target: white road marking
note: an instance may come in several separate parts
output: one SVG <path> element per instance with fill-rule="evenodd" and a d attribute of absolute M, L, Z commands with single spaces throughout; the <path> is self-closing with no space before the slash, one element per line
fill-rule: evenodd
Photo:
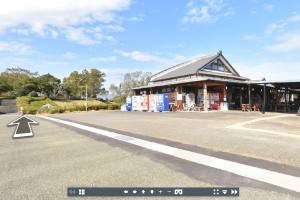
<path fill-rule="evenodd" d="M 203 165 L 218 169 L 242 176 L 277 186 L 298 192 L 300 193 L 300 178 L 298 177 L 288 175 L 263 169 L 242 164 L 201 154 L 180 149 L 156 143 L 127 136 L 120 134 L 91 127 L 75 123 L 62 120 L 58 120 L 50 117 L 42 116 L 38 117 L 62 123 L 95 133 L 125 142 L 163 153 Z"/>
<path fill-rule="evenodd" d="M 288 117 L 288 115 L 282 115 L 280 116 L 276 116 L 264 118 L 261 118 L 248 121 L 239 123 L 225 127 L 226 128 L 233 129 L 244 130 L 258 132 L 267 133 L 277 135 L 283 136 L 296 138 L 300 139 L 300 135 L 291 134 L 287 133 L 279 132 L 268 130 L 257 129 L 247 128 L 243 127 L 243 125 L 248 125 L 246 124 L 254 123 L 260 121 L 272 119 L 284 117 Z"/>

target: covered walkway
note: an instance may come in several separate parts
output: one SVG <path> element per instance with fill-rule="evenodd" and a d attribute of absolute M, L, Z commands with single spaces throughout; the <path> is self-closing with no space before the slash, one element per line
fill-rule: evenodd
<path fill-rule="evenodd" d="M 273 105 L 275 108 L 275 112 L 276 112 L 278 108 L 283 108 L 284 112 L 289 111 L 291 106 L 292 107 L 296 108 L 295 109 L 300 111 L 299 109 L 300 105 L 300 80 L 296 80 L 294 81 L 269 81 L 249 82 L 248 84 L 249 88 L 248 93 L 249 91 L 249 107 L 251 107 L 251 86 L 254 85 L 262 85 L 264 89 L 263 90 L 263 104 L 262 113 L 265 114 L 267 104 L 272 108 Z M 272 89 L 274 93 L 273 98 L 271 97 L 270 99 L 270 95 L 272 92 L 269 88 L 269 92 L 271 93 L 267 94 L 267 92 L 266 85 L 271 86 L 274 88 Z M 283 91 L 284 96 L 282 98 L 279 94 Z M 294 98 L 294 95 L 297 95 L 297 99 Z M 284 99 L 284 103 L 281 102 L 281 99 Z M 250 108 L 249 111 L 250 113 Z"/>

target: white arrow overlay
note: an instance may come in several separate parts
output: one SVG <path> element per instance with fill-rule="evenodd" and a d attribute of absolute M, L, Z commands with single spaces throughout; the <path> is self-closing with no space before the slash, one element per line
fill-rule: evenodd
<path fill-rule="evenodd" d="M 30 124 L 37 124 L 39 123 L 35 121 L 26 116 L 21 116 L 21 117 L 15 120 L 9 124 L 7 125 L 10 126 L 17 125 L 17 127 L 14 134 L 13 138 L 22 137 L 33 136 L 33 133 Z"/>

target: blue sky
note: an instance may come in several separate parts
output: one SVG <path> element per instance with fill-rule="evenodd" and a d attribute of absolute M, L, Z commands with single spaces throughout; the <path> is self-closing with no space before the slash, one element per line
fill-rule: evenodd
<path fill-rule="evenodd" d="M 220 50 L 240 75 L 248 77 L 264 77 L 268 80 L 283 80 L 300 79 L 300 11 L 300 2 L 296 0 L 283 1 L 253 0 L 246 1 L 234 0 L 210 0 L 188 1 L 160 0 L 142 1 L 120 0 L 101 1 L 83 0 L 21 1 L 11 0 L 2 4 L 0 10 L 0 72 L 11 67 L 19 67 L 43 74 L 49 73 L 59 78 L 67 77 L 72 71 L 81 71 L 85 69 L 97 68 L 107 74 L 105 86 L 107 90 L 110 84 L 119 82 L 118 75 L 137 70 L 150 71 L 154 73 L 169 67 L 199 56 L 215 53 Z"/>

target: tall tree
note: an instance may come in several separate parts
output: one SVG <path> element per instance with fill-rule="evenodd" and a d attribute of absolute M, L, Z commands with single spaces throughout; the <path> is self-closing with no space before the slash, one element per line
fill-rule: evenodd
<path fill-rule="evenodd" d="M 38 73 L 37 72 L 33 73 L 28 70 L 20 68 L 8 68 L 3 72 L 1 74 L 2 80 L 5 80 L 5 83 L 3 84 L 0 83 L 0 87 L 4 90 L 0 92 L 8 92 L 12 95 L 19 96 L 27 95 L 30 91 L 35 90 L 37 89 L 37 85 L 36 78 L 38 77 Z"/>
<path fill-rule="evenodd" d="M 70 94 L 74 96 L 85 94 L 85 87 L 87 84 L 88 88 L 88 95 L 93 95 L 91 96 L 96 97 L 98 95 L 104 95 L 106 92 L 104 87 L 103 89 L 103 82 L 105 82 L 104 76 L 105 78 L 105 73 L 104 73 L 99 70 L 95 69 L 91 69 L 90 71 L 86 70 L 83 70 L 81 74 L 76 71 L 72 72 L 69 77 L 65 78 L 63 82 L 70 88 Z"/>
<path fill-rule="evenodd" d="M 109 90 L 114 94 L 116 93 L 119 94 L 121 90 L 122 94 L 128 95 L 132 95 L 133 93 L 133 88 L 138 87 L 144 86 L 148 84 L 150 80 L 151 74 L 151 72 L 147 72 L 143 73 L 142 71 L 137 71 L 130 73 L 126 73 L 123 78 L 123 80 L 121 84 L 122 86 L 122 90 L 112 83 Z"/>
<path fill-rule="evenodd" d="M 58 87 L 60 85 L 61 81 L 61 80 L 55 77 L 48 73 L 48 74 L 43 75 L 39 77 L 38 78 L 38 87 L 39 91 L 44 93 L 48 96 L 50 96 L 51 91 L 53 91 L 53 89 Z"/>

